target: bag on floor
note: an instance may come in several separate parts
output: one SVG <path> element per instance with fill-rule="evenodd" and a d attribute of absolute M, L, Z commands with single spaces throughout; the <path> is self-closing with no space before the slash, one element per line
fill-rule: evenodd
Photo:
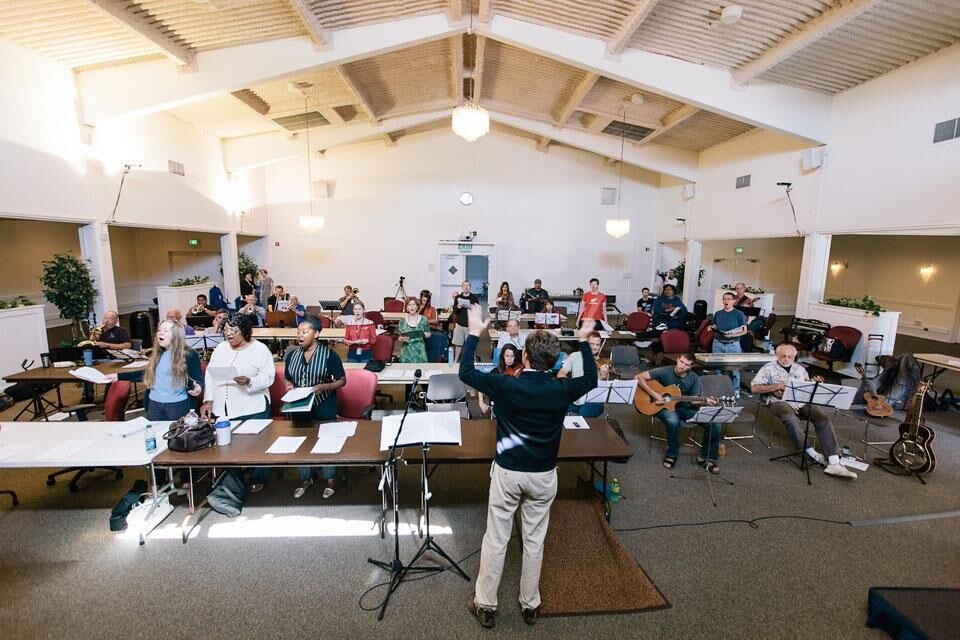
<path fill-rule="evenodd" d="M 245 501 L 246 487 L 239 471 L 231 469 L 222 473 L 207 497 L 207 502 L 212 509 L 231 518 L 240 514 Z"/>
<path fill-rule="evenodd" d="M 877 362 L 884 368 L 877 380 L 877 392 L 885 396 L 889 404 L 898 410 L 905 409 L 905 405 L 912 397 L 921 378 L 921 367 L 912 355 L 906 354 L 897 357 L 889 356 L 877 356 Z"/>
<path fill-rule="evenodd" d="M 127 516 L 133 507 L 140 502 L 142 495 L 146 493 L 149 488 L 145 480 L 137 480 L 132 487 L 119 501 L 112 510 L 110 516 L 110 531 L 124 531 L 127 527 Z"/>

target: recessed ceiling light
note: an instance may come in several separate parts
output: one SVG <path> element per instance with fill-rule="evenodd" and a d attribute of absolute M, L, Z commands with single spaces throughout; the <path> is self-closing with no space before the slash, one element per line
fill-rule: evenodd
<path fill-rule="evenodd" d="M 738 4 L 732 4 L 724 7 L 720 15 L 720 22 L 725 25 L 735 24 L 741 20 L 743 12 L 743 6 Z"/>

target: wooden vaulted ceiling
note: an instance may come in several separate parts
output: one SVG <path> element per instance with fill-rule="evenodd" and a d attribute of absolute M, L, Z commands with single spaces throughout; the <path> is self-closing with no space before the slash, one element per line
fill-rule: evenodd
<path fill-rule="evenodd" d="M 78 71 L 162 57 L 189 65 L 196 53 L 295 36 L 307 36 L 320 45 L 329 45 L 336 30 L 442 12 L 453 22 L 471 20 L 481 25 L 500 15 L 602 41 L 611 56 L 633 48 L 730 71 L 735 82 L 768 81 L 830 94 L 842 91 L 960 41 L 960 3 L 955 0 L 738 0 L 744 14 L 739 22 L 725 26 L 720 16 L 728 0 L 0 0 L 0 36 Z M 471 94 L 490 109 L 557 126 L 610 135 L 624 121 L 650 133 L 635 145 L 655 143 L 698 151 L 740 135 L 752 126 L 493 39 L 463 34 L 276 80 L 168 110 L 173 115 L 224 139 L 284 129 L 284 119 L 307 110 L 319 113 L 326 127 L 447 109 Z M 406 134 L 445 123 L 411 128 Z"/>

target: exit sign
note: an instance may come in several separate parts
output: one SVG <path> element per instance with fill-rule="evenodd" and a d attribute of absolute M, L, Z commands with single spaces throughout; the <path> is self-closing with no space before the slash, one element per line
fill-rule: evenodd
<path fill-rule="evenodd" d="M 199 247 L 199 240 L 197 239 L 188 239 L 188 246 L 196 248 L 197 247 Z"/>
<path fill-rule="evenodd" d="M 734 252 L 737 256 L 738 255 L 742 254 L 744 252 L 744 248 L 741 246 L 737 246 L 734 248 Z"/>

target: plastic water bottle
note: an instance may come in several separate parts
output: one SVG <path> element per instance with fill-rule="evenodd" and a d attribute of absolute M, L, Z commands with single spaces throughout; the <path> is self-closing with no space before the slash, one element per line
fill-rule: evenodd
<path fill-rule="evenodd" d="M 188 427 L 194 427 L 198 425 L 199 421 L 199 417 L 197 413 L 192 409 L 184 416 L 183 421 L 184 425 Z"/>
<path fill-rule="evenodd" d="M 148 453 L 153 453 L 157 448 L 156 437 L 152 425 L 148 423 L 144 433 L 144 437 L 145 451 Z"/>
<path fill-rule="evenodd" d="M 610 491 L 609 500 L 612 504 L 620 501 L 621 497 L 621 485 L 619 479 L 615 477 L 612 480 L 610 484 Z"/>
<path fill-rule="evenodd" d="M 448 364 L 453 366 L 455 357 L 454 354 L 454 347 L 450 346 L 448 349 Z"/>

